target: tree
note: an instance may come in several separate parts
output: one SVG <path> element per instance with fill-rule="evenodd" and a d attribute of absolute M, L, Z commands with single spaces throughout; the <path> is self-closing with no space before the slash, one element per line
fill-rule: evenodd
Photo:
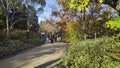
<path fill-rule="evenodd" d="M 27 31 L 30 32 L 30 28 L 32 25 L 34 21 L 35 24 L 37 20 L 35 8 L 33 6 L 29 5 L 28 6 L 27 11 L 28 15 L 27 19 L 28 17 L 27 22 Z"/>
<path fill-rule="evenodd" d="M 80 0 L 82 1 L 78 0 L 70 0 L 65 4 L 68 6 L 64 6 L 68 8 L 67 10 L 67 14 L 71 14 L 67 16 L 69 16 L 72 18 L 69 20 L 73 21 L 71 20 L 75 17 L 80 19 L 76 20 L 81 24 L 79 25 L 81 30 L 84 32 L 84 36 L 85 35 L 87 34 L 88 36 L 91 35 L 95 37 L 96 39 L 96 36 L 100 36 L 101 34 L 105 33 L 105 29 L 106 30 L 104 26 L 105 24 L 105 22 L 114 17 L 114 15 L 112 11 L 109 11 L 113 9 L 109 6 L 107 5 L 105 6 L 107 6 L 106 9 L 107 10 L 105 10 L 102 12 L 99 11 L 103 10 L 103 7 L 105 8 L 104 6 L 102 6 L 101 2 L 102 3 L 107 3 L 103 0 L 89 0 L 91 1 L 87 0 Z M 110 0 L 110 2 L 114 2 L 111 0 Z M 66 13 L 65 11 L 64 15 Z M 88 12 L 90 13 L 87 13 Z"/>
<path fill-rule="evenodd" d="M 5 22 L 4 24 L 5 20 L 5 15 L 4 17 L 3 12 L 1 4 L 0 5 L 0 29 L 6 28 L 5 27 Z"/>
<path fill-rule="evenodd" d="M 22 15 L 19 16 L 15 14 L 20 13 L 24 13 L 25 12 L 21 10 L 24 10 L 20 7 L 22 7 L 23 0 L 0 0 L 1 5 L 2 7 L 2 11 L 3 11 L 6 18 L 6 31 L 7 29 L 6 37 L 9 41 L 10 37 L 10 30 L 13 26 L 15 24 L 20 21 L 25 20 L 29 19 L 27 17 L 22 18 L 24 17 L 21 17 Z M 45 2 L 45 1 L 43 0 L 37 0 L 36 2 L 40 2 L 41 3 L 42 2 L 44 2 L 44 3 L 42 3 L 42 6 L 45 6 Z M 34 0 L 25 0 L 26 2 L 24 6 L 29 2 L 32 1 L 30 2 L 35 2 Z M 31 13 L 27 13 L 28 15 Z M 26 12 L 25 15 L 26 16 Z M 26 7 L 26 9 L 27 9 L 27 8 Z M 23 15 L 24 15 L 25 14 L 23 14 Z M 15 16 L 16 16 L 16 17 L 15 18 Z M 34 18 L 34 17 L 33 16 L 33 18 Z M 35 16 L 35 18 L 36 18 L 36 17 Z"/>
<path fill-rule="evenodd" d="M 27 30 L 29 34 L 31 30 L 34 31 L 36 31 L 38 26 L 37 22 L 38 24 L 38 19 L 37 14 L 44 11 L 43 8 L 44 8 L 46 4 L 45 0 L 26 0 L 24 3 L 24 5 L 28 5 L 24 8 L 27 8 L 24 10 L 28 13 L 27 16 L 28 16 L 27 19 Z M 34 5 L 36 4 L 40 4 L 42 6 L 39 6 L 38 10 L 37 8 L 36 10 Z M 34 27 L 34 28 L 33 29 L 33 27 Z"/>
<path fill-rule="evenodd" d="M 120 0 L 118 0 L 116 8 L 119 12 L 120 15 Z"/>
<path fill-rule="evenodd" d="M 9 0 L 0 0 L 1 4 L 2 7 L 6 18 L 6 24 L 7 36 L 6 34 L 7 39 L 10 39 L 10 31 L 9 18 L 10 11 L 11 9 L 15 9 L 15 5 L 15 1 Z M 17 4 L 18 2 L 18 0 L 16 2 Z"/>

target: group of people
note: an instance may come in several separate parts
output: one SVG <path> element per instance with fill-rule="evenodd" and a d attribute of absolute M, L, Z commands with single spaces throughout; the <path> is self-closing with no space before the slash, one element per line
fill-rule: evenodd
<path fill-rule="evenodd" d="M 61 39 L 60 35 L 54 33 L 48 34 L 50 33 L 45 33 L 44 41 L 47 43 L 51 42 L 49 43 L 60 42 L 61 40 Z"/>

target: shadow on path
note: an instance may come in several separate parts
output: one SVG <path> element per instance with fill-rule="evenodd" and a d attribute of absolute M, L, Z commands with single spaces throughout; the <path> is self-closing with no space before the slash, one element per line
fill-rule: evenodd
<path fill-rule="evenodd" d="M 33 68 L 45 68 L 50 65 L 60 60 L 60 57 L 59 59 L 53 60 L 43 64 L 39 66 Z"/>

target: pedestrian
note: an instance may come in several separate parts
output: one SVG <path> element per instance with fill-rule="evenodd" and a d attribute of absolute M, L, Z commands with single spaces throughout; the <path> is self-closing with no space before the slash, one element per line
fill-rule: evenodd
<path fill-rule="evenodd" d="M 53 43 L 54 39 L 54 35 L 52 33 L 50 36 L 50 42 Z"/>

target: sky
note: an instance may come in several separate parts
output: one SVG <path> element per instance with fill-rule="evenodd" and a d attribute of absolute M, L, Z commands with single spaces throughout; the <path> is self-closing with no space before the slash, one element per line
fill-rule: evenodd
<path fill-rule="evenodd" d="M 50 19 L 51 17 L 52 11 L 54 11 L 62 9 L 60 5 L 58 4 L 56 0 L 46 0 L 46 6 L 44 8 L 44 12 L 43 13 L 39 13 L 37 14 L 38 18 L 38 23 L 42 22 L 40 21 L 45 21 L 46 19 Z M 40 5 L 39 5 L 37 6 L 35 7 L 38 8 L 39 8 Z M 56 20 L 57 20 L 57 19 L 56 18 Z"/>
<path fill-rule="evenodd" d="M 34 2 L 31 3 L 31 2 L 26 5 L 26 7 L 29 5 L 34 6 L 37 12 L 38 20 L 39 25 L 41 21 L 46 21 L 46 19 L 55 18 L 53 19 L 58 20 L 60 19 L 52 16 L 51 18 L 52 11 L 54 11 L 62 9 L 62 7 L 58 4 L 56 0 L 45 0 L 46 2 L 46 4 L 44 8 L 43 7 L 43 12 L 38 11 L 38 10 L 41 6 L 40 3 Z M 23 0 L 23 4 L 24 2 L 26 0 Z"/>

